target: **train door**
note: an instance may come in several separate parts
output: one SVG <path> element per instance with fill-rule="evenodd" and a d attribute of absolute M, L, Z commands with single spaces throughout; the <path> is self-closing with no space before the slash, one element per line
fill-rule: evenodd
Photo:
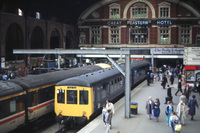
<path fill-rule="evenodd" d="M 18 101 L 18 105 L 17 106 L 19 114 L 18 113 L 19 116 L 19 120 L 18 118 L 19 125 L 23 124 L 25 121 L 25 115 L 24 102 L 24 96 L 19 96 Z"/>
<path fill-rule="evenodd" d="M 93 91 L 93 95 L 94 107 L 94 111 L 98 110 L 97 109 L 97 94 L 96 96 L 97 92 L 96 94 L 96 89 L 95 87 Z"/>
<path fill-rule="evenodd" d="M 98 87 L 97 85 L 94 89 L 93 93 L 94 97 L 94 111 L 98 110 L 101 106 L 100 104 L 101 94 L 99 93 L 101 93 L 99 85 Z"/>
<path fill-rule="evenodd" d="M 39 91 L 35 91 L 33 92 L 32 93 L 32 105 L 33 106 L 29 107 L 30 116 L 29 119 L 32 119 L 37 118 L 38 112 L 39 114 L 38 109 L 37 111 L 39 104 L 38 106 L 39 102 Z"/>
<path fill-rule="evenodd" d="M 110 99 L 110 85 L 109 82 L 106 86 L 106 99 Z"/>

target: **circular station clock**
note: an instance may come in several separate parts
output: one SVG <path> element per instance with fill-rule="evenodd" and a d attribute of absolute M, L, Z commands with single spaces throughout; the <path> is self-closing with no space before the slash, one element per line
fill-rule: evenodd
<path fill-rule="evenodd" d="M 96 11 L 92 13 L 92 17 L 95 18 L 99 18 L 99 13 Z"/>

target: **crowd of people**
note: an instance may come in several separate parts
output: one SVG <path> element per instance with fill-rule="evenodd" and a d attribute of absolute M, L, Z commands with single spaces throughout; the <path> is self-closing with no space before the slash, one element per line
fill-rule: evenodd
<path fill-rule="evenodd" d="M 160 81 L 161 81 L 161 85 L 163 89 L 167 89 L 167 96 L 165 99 L 165 103 L 163 104 L 167 104 L 165 110 L 167 125 L 172 128 L 173 133 L 180 132 L 181 132 L 181 126 L 185 125 L 185 120 L 187 115 L 191 115 L 191 120 L 194 120 L 194 116 L 196 112 L 196 107 L 199 108 L 198 105 L 196 98 L 195 100 L 195 95 L 193 95 L 190 99 L 191 91 L 189 87 L 189 86 L 185 84 L 185 78 L 183 74 L 182 76 L 182 67 L 179 68 L 181 69 L 174 69 L 163 67 L 165 68 L 162 68 L 157 71 L 155 80 Z M 160 113 L 160 103 L 158 98 L 155 99 L 155 102 L 153 101 L 151 96 L 150 95 L 148 99 L 146 102 L 146 106 L 145 108 L 149 117 L 151 120 L 153 116 L 155 120 L 155 122 L 158 122 L 158 120 Z M 174 78 L 177 77 L 178 79 L 177 92 L 173 95 L 177 96 L 177 95 L 180 91 L 180 96 L 178 105 L 177 106 L 176 110 L 174 109 L 173 102 L 173 98 L 172 94 L 171 87 L 174 83 Z M 147 84 L 149 87 L 149 80 L 148 82 L 149 73 L 147 73 Z M 184 92 L 182 89 L 183 85 L 184 87 Z"/>
<path fill-rule="evenodd" d="M 4 73 L 1 78 L 3 81 L 10 80 L 10 79 L 14 79 L 15 78 L 15 74 L 14 76 L 13 72 L 4 72 Z"/>
<path fill-rule="evenodd" d="M 152 71 L 147 72 L 147 76 L 146 77 L 148 86 L 154 82 L 159 81 L 163 90 L 167 90 L 167 94 L 165 98 L 165 103 L 163 104 L 166 104 L 164 111 L 163 111 L 166 115 L 166 124 L 171 128 L 173 133 L 182 132 L 182 126 L 185 125 L 185 120 L 190 114 L 191 118 L 189 119 L 193 120 L 195 119 L 194 117 L 196 113 L 196 108 L 199 108 L 198 105 L 195 95 L 190 95 L 192 94 L 190 89 L 188 85 L 185 84 L 185 78 L 182 74 L 183 69 L 180 65 L 180 67 L 174 69 L 170 67 L 167 68 L 165 67 L 160 68 L 155 75 Z M 145 106 L 146 112 L 147 113 L 150 120 L 154 118 L 155 122 L 159 122 L 159 119 L 161 111 L 160 107 L 161 103 L 159 98 L 156 98 L 154 101 L 151 96 L 149 96 Z M 106 104 L 103 106 L 102 113 L 103 122 L 106 128 L 106 129 L 105 133 L 109 133 L 111 128 L 112 128 L 112 118 L 114 114 L 114 105 L 108 100 L 106 100 Z M 174 107 L 173 99 L 173 95 L 176 97 L 180 95 L 179 100 L 177 106 Z M 178 78 L 178 82 L 177 87 L 174 86 L 174 82 L 175 78 Z M 177 91 L 173 94 L 172 93 L 172 87 L 177 88 Z"/>

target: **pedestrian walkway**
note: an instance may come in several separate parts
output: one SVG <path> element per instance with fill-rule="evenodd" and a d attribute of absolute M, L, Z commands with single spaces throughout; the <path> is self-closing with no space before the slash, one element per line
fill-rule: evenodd
<path fill-rule="evenodd" d="M 115 108 L 115 115 L 113 116 L 112 123 L 112 128 L 109 133 L 172 133 L 172 129 L 168 126 L 167 127 L 165 111 L 166 104 L 164 104 L 165 102 L 165 98 L 167 94 L 167 90 L 162 89 L 160 80 L 155 82 L 149 86 L 147 86 L 147 82 L 145 80 L 144 82 L 137 86 L 131 93 L 131 102 L 137 102 L 138 104 L 138 114 L 136 115 L 131 115 L 131 118 L 125 118 L 125 99 L 124 97 L 114 104 Z M 161 105 L 160 107 L 161 111 L 160 115 L 159 122 L 155 122 L 154 119 L 149 120 L 149 118 L 147 114 L 145 109 L 146 101 L 149 96 L 152 96 L 153 101 L 154 100 L 159 97 Z M 187 116 L 187 119 L 185 120 L 185 124 L 182 128 L 183 133 L 199 133 L 200 131 L 200 110 L 196 109 L 196 114 L 194 118 L 196 120 L 192 121 L 190 120 L 191 116 Z M 77 133 L 104 133 L 106 129 L 103 123 L 101 114 L 97 118 L 92 121 L 82 129 Z M 180 94 L 179 92 L 177 96 L 174 95 L 177 90 L 177 79 L 176 77 L 175 82 L 175 83 L 172 87 L 172 92 L 174 105 L 173 105 L 176 112 L 176 108 L 179 101 Z M 195 94 L 198 104 L 200 105 L 199 95 L 197 93 L 192 93 L 192 95 Z"/>

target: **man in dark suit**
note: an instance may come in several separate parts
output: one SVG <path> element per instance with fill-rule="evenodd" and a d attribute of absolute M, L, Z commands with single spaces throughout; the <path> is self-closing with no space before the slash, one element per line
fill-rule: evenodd
<path fill-rule="evenodd" d="M 168 83 L 166 75 L 164 75 L 162 83 L 163 89 L 165 89 L 166 83 Z"/>
<path fill-rule="evenodd" d="M 187 101 L 188 102 L 189 101 L 189 97 L 191 93 L 190 90 L 189 85 L 186 85 L 184 91 Z"/>
<path fill-rule="evenodd" d="M 175 92 L 176 97 L 178 92 L 180 91 L 182 94 L 182 86 L 181 79 L 179 79 L 178 84 L 178 89 L 176 93 Z"/>
<path fill-rule="evenodd" d="M 146 76 L 147 84 L 149 87 L 150 83 L 150 75 L 148 71 Z"/>
<path fill-rule="evenodd" d="M 167 97 L 165 99 L 165 103 L 166 105 L 168 101 L 172 101 L 172 99 L 171 88 L 168 84 L 167 87 Z"/>

